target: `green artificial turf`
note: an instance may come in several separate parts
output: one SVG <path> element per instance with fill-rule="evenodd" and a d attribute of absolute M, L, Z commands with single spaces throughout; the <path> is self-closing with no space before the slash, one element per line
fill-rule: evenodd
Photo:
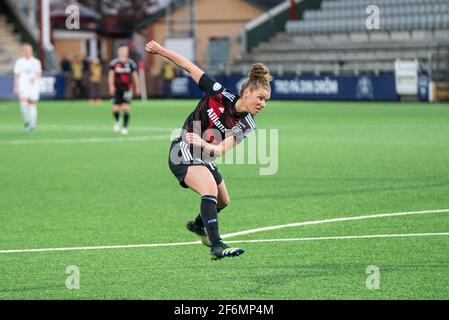
<path fill-rule="evenodd" d="M 170 132 L 181 125 L 196 104 L 196 100 L 151 100 L 145 103 L 135 102 L 131 114 L 130 134 L 125 138 L 111 131 L 113 123 L 109 101 L 95 106 L 79 101 L 41 101 L 37 131 L 31 134 L 23 131 L 18 104 L 14 101 L 0 101 L 0 250 L 80 247 L 188 242 L 198 240 L 185 229 L 185 222 L 195 216 L 199 209 L 199 197 L 191 191 L 180 188 L 167 163 Z M 243 256 L 210 262 L 208 248 L 198 244 L 179 246 L 40 252 L 0 253 L 0 299 L 449 299 L 449 236 L 427 236 L 344 239 L 248 243 L 234 243 L 247 251 Z M 278 129 L 278 153 L 274 154 L 271 163 L 277 170 L 274 175 L 261 175 L 259 170 L 268 164 L 219 164 L 231 198 L 231 204 L 219 215 L 221 234 L 298 222 L 389 213 L 449 209 L 449 104 L 270 101 L 256 119 L 259 131 L 253 138 L 261 139 L 263 130 Z M 449 212 L 303 225 L 231 237 L 230 241 L 247 240 L 436 233 L 449 232 Z M 80 290 L 66 289 L 66 268 L 73 265 L 80 269 Z M 373 265 L 380 269 L 380 289 L 368 289 L 366 268 Z"/>

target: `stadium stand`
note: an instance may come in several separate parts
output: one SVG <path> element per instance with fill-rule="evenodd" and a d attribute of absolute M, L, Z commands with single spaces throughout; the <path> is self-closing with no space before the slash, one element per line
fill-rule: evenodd
<path fill-rule="evenodd" d="M 0 15 L 0 74 L 11 73 L 13 68 L 13 64 L 16 59 L 21 55 L 21 41 L 20 36 L 14 33 L 14 29 L 13 25 L 8 24 L 7 20 L 5 15 Z"/>
<path fill-rule="evenodd" d="M 0 3 L 0 74 L 12 73 L 13 69 L 13 64 L 16 59 L 22 55 L 21 44 L 25 42 L 31 44 L 36 52 L 38 48 L 38 31 L 35 24 L 20 9 L 18 5 L 23 3 L 27 3 L 25 0 L 18 0 L 14 1 L 10 0 L 2 0 Z M 29 5 L 33 2 L 28 2 Z"/>
<path fill-rule="evenodd" d="M 286 33 L 280 33 L 273 40 L 261 44 L 250 53 L 242 57 L 238 63 L 266 62 L 271 68 L 284 72 L 300 74 L 307 73 L 331 73 L 335 74 L 369 72 L 377 73 L 394 71 L 394 62 L 395 58 L 420 60 L 422 69 L 428 70 L 432 60 L 432 72 L 448 68 L 449 26 L 449 2 L 445 0 L 429 0 L 423 5 L 421 1 L 409 0 L 386 1 L 382 0 L 373 1 L 355 0 L 324 0 L 320 10 L 307 10 L 302 20 L 288 21 L 286 25 Z M 365 24 L 367 16 L 365 12 L 366 6 L 374 2 L 381 8 L 380 30 L 367 30 Z"/>
<path fill-rule="evenodd" d="M 395 59 L 418 59 L 421 72 L 427 72 L 447 93 L 449 77 L 449 0 L 429 0 L 424 2 L 419 0 L 323 0 L 319 9 L 305 10 L 302 19 L 287 21 L 284 32 L 280 32 L 269 41 L 261 43 L 250 51 L 238 58 L 232 67 L 232 72 L 237 73 L 243 67 L 255 62 L 263 62 L 280 74 L 336 74 L 360 74 L 371 73 L 378 74 L 394 72 Z M 372 3 L 380 9 L 380 30 L 367 30 L 366 21 L 369 14 L 365 11 Z"/>

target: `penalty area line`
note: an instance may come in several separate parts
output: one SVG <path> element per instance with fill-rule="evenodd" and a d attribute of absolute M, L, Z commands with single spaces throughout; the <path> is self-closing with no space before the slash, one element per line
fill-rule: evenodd
<path fill-rule="evenodd" d="M 11 253 L 24 253 L 41 252 L 64 251 L 76 251 L 95 250 L 118 249 L 136 248 L 159 247 L 181 246 L 186 245 L 190 245 L 201 244 L 200 240 L 193 242 L 186 242 L 170 243 L 148 244 L 121 245 L 97 246 L 74 247 L 58 248 L 53 248 L 31 249 L 26 249 L 4 250 L 0 250 L 0 254 Z"/>
<path fill-rule="evenodd" d="M 441 209 L 439 210 L 433 210 L 406 212 L 390 213 L 368 215 L 319 220 L 315 221 L 309 221 L 289 224 L 260 228 L 247 230 L 239 232 L 221 235 L 223 239 L 232 237 L 260 232 L 280 229 L 290 227 L 319 224 L 348 221 L 401 216 L 438 213 L 448 213 L 449 209 Z M 24 249 L 0 250 L 0 254 L 15 253 L 48 252 L 55 251 L 75 251 L 111 249 L 142 248 L 153 247 L 165 247 L 202 244 L 199 240 L 194 242 L 184 242 L 170 243 L 122 245 L 96 246 L 74 247 L 58 248 Z M 449 233 L 444 232 L 442 233 L 424 233 L 402 234 L 370 235 L 347 236 L 329 237 L 305 238 L 272 239 L 258 240 L 239 240 L 227 241 L 227 243 L 260 242 L 304 241 L 321 240 L 355 239 L 378 238 L 416 237 L 421 236 L 448 236 Z"/>
<path fill-rule="evenodd" d="M 39 132 L 52 131 L 77 132 L 112 132 L 112 127 L 103 125 L 42 125 L 42 124 L 38 126 Z M 147 132 L 159 132 L 172 131 L 178 128 L 169 127 L 137 126 L 132 126 L 132 131 Z M 0 131 L 19 131 L 22 127 L 18 125 L 0 125 Z"/>
<path fill-rule="evenodd" d="M 362 239 L 383 238 L 395 238 L 416 237 L 449 236 L 449 232 L 442 232 L 438 233 L 422 233 L 400 234 L 385 234 L 363 235 L 342 236 L 322 237 L 287 238 L 273 239 L 238 240 L 227 241 L 227 243 L 254 243 L 277 242 L 306 241 L 340 240 Z M 78 251 L 95 250 L 118 249 L 143 248 L 160 247 L 168 247 L 192 245 L 196 245 L 203 244 L 199 241 L 187 242 L 152 244 L 124 245 L 99 246 L 85 247 L 52 248 L 34 249 L 0 250 L 0 254 L 17 253 L 49 252 L 56 251 Z"/>
<path fill-rule="evenodd" d="M 287 228 L 294 227 L 309 225 L 313 225 L 337 222 L 348 221 L 360 220 L 371 219 L 377 219 L 382 218 L 399 216 L 418 215 L 430 214 L 439 213 L 449 213 L 449 209 L 441 209 L 437 210 L 416 211 L 406 212 L 388 213 L 357 216 L 336 218 L 320 220 L 300 222 L 281 225 L 258 228 L 232 233 L 225 234 L 221 236 L 222 239 L 238 236 L 250 234 L 267 231 L 276 230 Z"/>
<path fill-rule="evenodd" d="M 424 233 L 402 234 L 386 234 L 364 235 L 344 236 L 322 237 L 293 238 L 269 239 L 245 240 L 236 240 L 228 241 L 225 243 L 251 243 L 274 242 L 302 241 L 311 241 L 334 240 L 340 240 L 361 239 L 384 238 L 412 237 L 418 237 L 441 236 L 449 236 L 449 232 L 443 232 L 439 233 Z"/>
<path fill-rule="evenodd" d="M 0 145 L 26 145 L 49 144 L 71 144 L 84 143 L 88 144 L 103 143 L 128 142 L 136 142 L 158 140 L 165 140 L 169 141 L 169 136 L 133 136 L 131 137 L 120 137 L 98 138 L 89 138 L 67 139 L 55 139 L 33 140 L 20 140 L 4 141 L 0 141 Z"/>

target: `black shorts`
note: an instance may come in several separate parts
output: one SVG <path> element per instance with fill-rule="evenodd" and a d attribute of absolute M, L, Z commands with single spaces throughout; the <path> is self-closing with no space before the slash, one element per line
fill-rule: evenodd
<path fill-rule="evenodd" d="M 129 104 L 131 103 L 133 97 L 133 93 L 132 89 L 130 89 L 126 91 L 122 89 L 117 89 L 115 95 L 113 99 L 113 103 L 114 105 Z"/>
<path fill-rule="evenodd" d="M 212 174 L 216 182 L 217 186 L 221 183 L 223 179 L 219 170 L 215 163 L 213 161 L 209 162 L 204 162 L 203 160 L 197 159 L 193 160 L 192 154 L 188 147 L 188 145 L 181 141 L 176 140 L 171 143 L 169 153 L 169 157 L 168 161 L 170 169 L 174 175 L 178 180 L 180 185 L 184 188 L 188 188 L 184 181 L 189 166 L 194 166 L 198 165 L 205 166 Z"/>

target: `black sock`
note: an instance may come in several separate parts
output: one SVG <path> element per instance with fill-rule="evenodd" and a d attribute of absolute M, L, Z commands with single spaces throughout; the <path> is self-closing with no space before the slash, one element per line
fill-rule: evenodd
<path fill-rule="evenodd" d="M 124 118 L 123 125 L 126 129 L 128 126 L 130 116 L 129 112 L 126 112 L 125 110 L 124 114 Z"/>
<path fill-rule="evenodd" d="M 204 227 L 204 225 L 203 221 L 201 217 L 201 213 L 200 215 L 199 213 L 195 219 L 195 222 L 198 226 L 203 227 Z M 223 211 L 224 207 L 222 208 L 217 208 L 217 215 L 222 209 Z"/>
<path fill-rule="evenodd" d="M 216 196 L 206 195 L 201 198 L 201 216 L 209 238 L 213 246 L 217 246 L 221 239 L 219 235 L 217 213 L 217 201 Z"/>
<path fill-rule="evenodd" d="M 117 122 L 118 122 L 120 117 L 120 113 L 118 112 L 113 112 L 113 115 L 116 121 Z"/>

